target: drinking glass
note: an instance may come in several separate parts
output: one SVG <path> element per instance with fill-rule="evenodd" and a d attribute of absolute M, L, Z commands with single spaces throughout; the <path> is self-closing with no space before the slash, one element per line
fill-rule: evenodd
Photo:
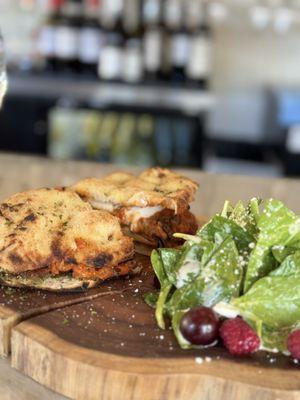
<path fill-rule="evenodd" d="M 5 65 L 5 61 L 4 46 L 3 38 L 0 31 L 0 107 L 1 107 L 3 99 L 7 89 L 7 77 Z"/>

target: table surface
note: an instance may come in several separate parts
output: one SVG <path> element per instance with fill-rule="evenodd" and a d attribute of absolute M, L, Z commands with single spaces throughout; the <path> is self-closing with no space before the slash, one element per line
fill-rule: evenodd
<path fill-rule="evenodd" d="M 1 200 L 18 191 L 39 187 L 64 186 L 74 183 L 78 179 L 89 176 L 101 176 L 120 169 L 133 172 L 140 170 L 138 168 L 83 162 L 49 160 L 37 157 L 23 156 L 8 154 L 0 154 L 0 196 Z M 267 179 L 234 175 L 213 175 L 194 170 L 187 170 L 183 172 L 200 183 L 200 187 L 192 209 L 198 215 L 211 215 L 221 209 L 225 199 L 236 201 L 242 199 L 246 200 L 255 196 L 263 198 L 274 197 L 282 200 L 296 212 L 300 212 L 300 181 L 285 179 Z M 45 388 L 19 373 L 11 368 L 8 360 L 0 360 L 0 400 L 57 400 L 66 398 Z"/>

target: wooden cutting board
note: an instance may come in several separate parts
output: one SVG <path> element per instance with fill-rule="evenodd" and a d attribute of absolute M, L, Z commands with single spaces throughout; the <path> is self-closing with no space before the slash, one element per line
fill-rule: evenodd
<path fill-rule="evenodd" d="M 12 288 L 0 286 L 0 357 L 5 357 L 9 355 L 10 349 L 11 329 L 22 321 L 35 316 L 46 313 L 57 308 L 61 309 L 70 305 L 88 301 L 107 294 L 120 290 L 115 288 L 115 281 L 111 281 L 99 287 L 88 291 L 70 292 L 59 293 L 36 290 Z"/>
<path fill-rule="evenodd" d="M 10 346 L 11 332 L 12 328 L 22 321 L 35 316 L 60 308 L 94 299 L 118 290 L 126 290 L 127 280 L 122 280 L 116 281 L 112 280 L 86 292 L 82 291 L 72 293 L 59 293 L 36 290 L 30 290 L 5 287 L 0 285 L 0 357 L 7 357 L 10 352 Z M 204 217 L 198 217 L 199 226 L 202 226 L 208 219 Z"/>
<path fill-rule="evenodd" d="M 156 327 L 153 310 L 144 303 L 143 294 L 153 288 L 153 275 L 148 259 L 143 258 L 144 270 L 141 275 L 126 281 L 124 291 L 60 309 L 28 319 L 15 327 L 12 333 L 12 366 L 31 378 L 52 389 L 73 399 L 92 400 L 106 399 L 139 400 L 192 399 L 203 400 L 212 399 L 251 400 L 300 399 L 300 371 L 298 366 L 285 357 L 261 353 L 249 358 L 234 358 L 229 356 L 225 350 L 220 347 L 203 350 L 180 350 L 170 329 L 163 331 Z M 124 286 L 124 281 L 115 281 L 116 289 Z"/>

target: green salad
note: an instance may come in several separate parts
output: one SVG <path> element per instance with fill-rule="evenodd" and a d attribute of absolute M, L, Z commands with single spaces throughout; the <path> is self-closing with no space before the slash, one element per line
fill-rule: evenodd
<path fill-rule="evenodd" d="M 152 252 L 151 259 L 152 265 L 161 288 L 145 295 L 145 302 L 155 308 L 156 322 L 160 328 L 165 329 L 166 319 L 170 320 L 175 335 L 180 346 L 185 349 L 197 346 L 187 339 L 181 330 L 182 318 L 187 312 L 201 306 L 211 309 L 220 321 L 236 318 L 245 321 L 258 337 L 260 342 L 259 348 L 288 354 L 288 336 L 300 326 L 300 218 L 280 201 L 273 199 L 263 201 L 253 198 L 247 205 L 240 201 L 233 207 L 227 200 L 221 213 L 216 215 L 193 236 L 177 233 L 176 237 L 186 240 L 180 249 L 161 248 Z"/>

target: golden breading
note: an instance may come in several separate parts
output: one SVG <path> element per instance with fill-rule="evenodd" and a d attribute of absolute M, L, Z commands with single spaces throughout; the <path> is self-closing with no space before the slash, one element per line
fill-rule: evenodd
<path fill-rule="evenodd" d="M 60 272 L 73 270 L 73 265 L 82 264 L 96 267 L 107 266 L 113 267 L 123 260 L 127 260 L 133 253 L 133 245 L 131 239 L 123 236 L 117 219 L 105 211 L 94 211 L 89 204 L 81 200 L 77 194 L 68 191 L 53 189 L 38 189 L 16 194 L 9 198 L 0 205 L 0 264 L 1 270 L 15 274 L 19 274 L 26 271 L 37 270 L 42 268 L 55 269 Z"/>
<path fill-rule="evenodd" d="M 92 210 L 79 213 L 73 216 L 67 225 L 63 235 L 57 239 L 53 246 L 54 251 L 62 255 L 62 259 L 74 260 L 73 265 L 83 265 L 87 267 L 103 269 L 105 267 L 113 267 L 133 257 L 134 250 L 131 239 L 123 235 L 118 219 L 105 211 L 96 210 Z"/>
<path fill-rule="evenodd" d="M 70 188 L 83 198 L 89 201 L 95 208 L 106 209 L 110 211 L 119 206 L 126 207 L 151 207 L 158 206 L 173 210 L 177 213 L 182 209 L 188 208 L 190 202 L 194 200 L 194 196 L 199 184 L 191 180 L 178 174 L 162 168 L 151 168 L 137 176 L 127 173 L 120 172 L 109 175 L 102 179 L 88 178 L 80 181 Z"/>

